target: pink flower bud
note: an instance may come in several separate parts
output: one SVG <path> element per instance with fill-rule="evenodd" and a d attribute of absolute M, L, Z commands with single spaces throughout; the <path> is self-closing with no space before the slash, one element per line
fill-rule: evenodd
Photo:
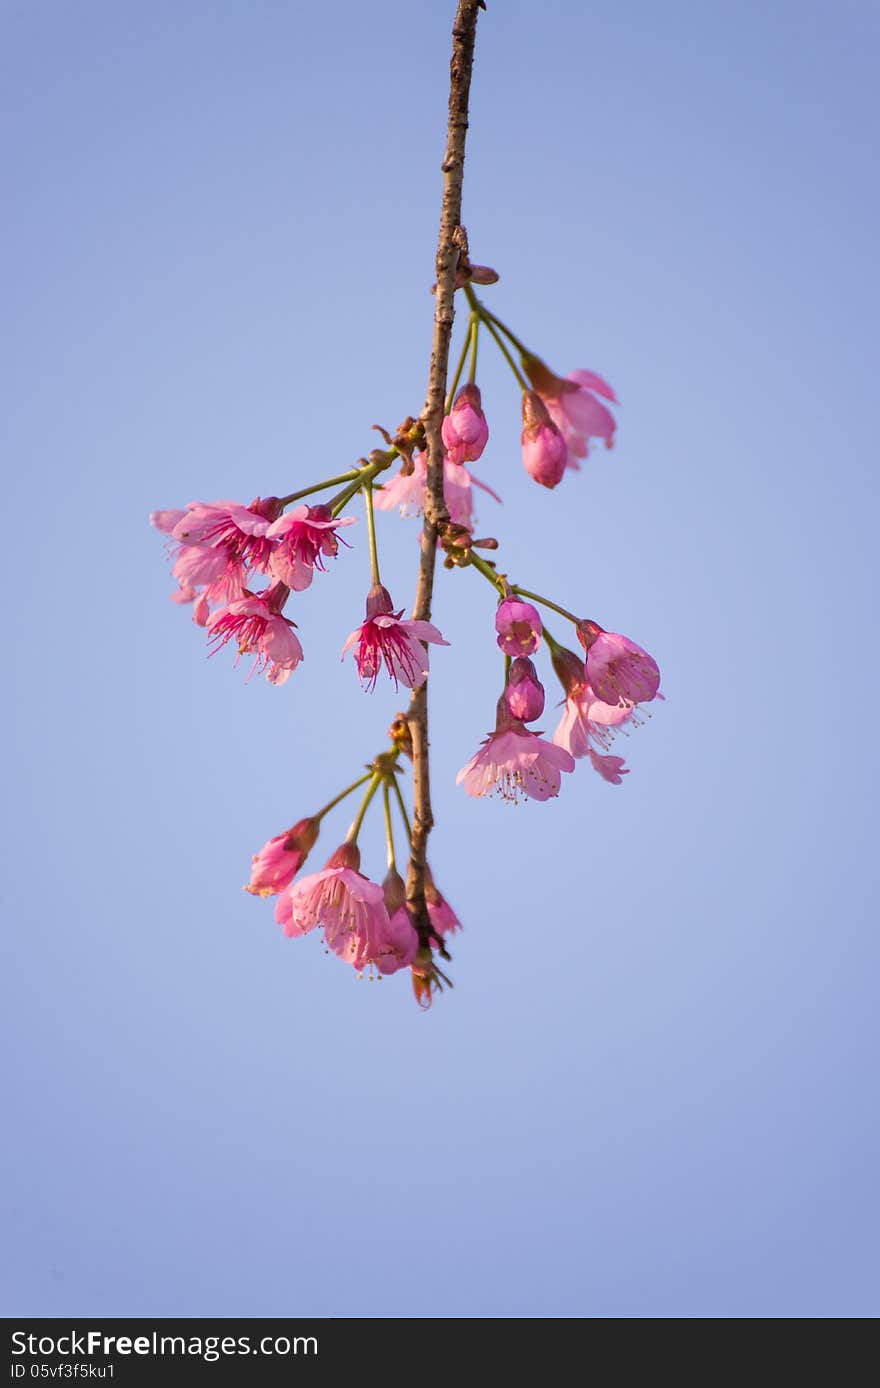
<path fill-rule="evenodd" d="M 540 616 L 535 607 L 529 603 L 516 598 L 506 598 L 499 604 L 496 614 L 495 623 L 498 647 L 508 656 L 515 657 L 531 655 L 537 648 L 541 638 L 543 628 Z"/>
<path fill-rule="evenodd" d="M 393 917 L 401 908 L 405 907 L 406 899 L 406 889 L 405 884 L 399 872 L 395 868 L 390 868 L 382 884 L 384 901 L 389 917 Z"/>
<path fill-rule="evenodd" d="M 522 448 L 524 465 L 530 476 L 538 483 L 550 489 L 554 488 L 561 480 L 566 469 L 568 450 L 565 439 L 551 417 L 541 397 L 534 391 L 526 391 L 523 396 L 523 415 Z"/>
<path fill-rule="evenodd" d="M 488 425 L 482 409 L 480 389 L 474 384 L 467 384 L 460 389 L 450 413 L 444 417 L 442 424 L 442 437 L 449 461 L 457 465 L 479 459 L 483 452 L 489 437 Z"/>
<path fill-rule="evenodd" d="M 516 718 L 524 722 L 530 722 L 539 718 L 543 712 L 545 703 L 545 692 L 531 660 L 526 657 L 517 657 L 511 665 L 505 695 L 509 711 Z"/>

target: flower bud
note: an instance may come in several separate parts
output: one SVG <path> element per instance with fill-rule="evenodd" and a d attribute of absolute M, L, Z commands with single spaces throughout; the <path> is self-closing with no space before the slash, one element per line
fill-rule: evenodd
<path fill-rule="evenodd" d="M 565 471 L 568 451 L 565 439 L 552 419 L 540 395 L 533 391 L 526 391 L 523 396 L 523 414 L 522 449 L 524 465 L 530 476 L 541 485 L 551 489 L 561 481 Z"/>
<path fill-rule="evenodd" d="M 517 657 L 511 664 L 505 695 L 508 707 L 513 716 L 524 722 L 534 721 L 540 717 L 544 709 L 545 699 L 544 689 L 538 678 L 535 668 L 531 660 L 526 657 Z"/>
<path fill-rule="evenodd" d="M 513 597 L 502 600 L 497 609 L 495 621 L 498 647 L 507 655 L 511 657 L 528 656 L 536 650 L 539 644 L 543 630 L 540 615 L 532 604 Z"/>
<path fill-rule="evenodd" d="M 479 459 L 483 452 L 489 437 L 488 425 L 482 407 L 479 387 L 474 384 L 466 384 L 460 390 L 450 413 L 444 416 L 441 431 L 449 462 L 457 465 Z"/>
<path fill-rule="evenodd" d="M 396 869 L 390 868 L 382 884 L 385 906 L 389 916 L 392 917 L 406 903 L 406 888 L 402 877 Z"/>

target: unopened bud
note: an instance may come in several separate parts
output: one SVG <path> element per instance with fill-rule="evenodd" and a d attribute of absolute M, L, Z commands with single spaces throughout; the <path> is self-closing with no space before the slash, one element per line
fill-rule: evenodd
<path fill-rule="evenodd" d="M 383 893 L 385 906 L 389 917 L 394 916 L 397 911 L 406 904 L 406 888 L 402 876 L 395 868 L 390 868 L 382 884 Z"/>

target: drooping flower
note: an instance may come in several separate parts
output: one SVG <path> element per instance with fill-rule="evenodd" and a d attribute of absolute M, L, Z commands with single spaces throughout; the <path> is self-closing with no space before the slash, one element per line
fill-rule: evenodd
<path fill-rule="evenodd" d="M 287 585 L 277 582 L 260 594 L 248 593 L 211 614 L 206 623 L 213 649 L 212 655 L 233 638 L 238 646 L 235 665 L 243 654 L 255 654 L 255 661 L 248 678 L 258 669 L 265 669 L 267 680 L 276 685 L 284 682 L 303 658 L 302 648 L 294 630 L 294 623 L 282 616 L 280 610 L 289 595 Z"/>
<path fill-rule="evenodd" d="M 390 511 L 398 509 L 403 516 L 415 516 L 423 513 L 426 496 L 427 459 L 424 452 L 414 454 L 412 472 L 406 475 L 402 469 L 373 493 L 373 504 L 376 509 Z M 452 522 L 472 530 L 475 519 L 473 504 L 473 488 L 477 487 L 491 495 L 497 501 L 501 501 L 496 493 L 477 478 L 463 465 L 456 466 L 446 459 L 444 463 L 444 494 Z"/>
<path fill-rule="evenodd" d="M 567 695 L 561 720 L 554 734 L 553 741 L 578 759 L 590 755 L 595 745 L 605 749 L 611 743 L 611 729 L 626 722 L 632 716 L 632 706 L 623 704 L 611 705 L 597 699 L 595 693 L 588 682 L 583 661 L 572 651 L 557 646 L 552 655 L 553 666 Z"/>
<path fill-rule="evenodd" d="M 418 934 L 412 923 L 408 910 L 405 905 L 400 907 L 390 916 L 388 925 L 380 942 L 378 954 L 372 961 L 380 973 L 387 976 L 392 974 L 403 968 L 411 966 L 417 955 L 419 946 Z"/>
<path fill-rule="evenodd" d="M 288 937 L 302 936 L 322 926 L 326 945 L 338 956 L 360 971 L 379 960 L 383 947 L 390 953 L 389 919 L 383 897 L 383 888 L 360 873 L 360 854 L 356 844 L 345 842 L 333 854 L 321 872 L 300 879 L 278 899 L 274 915 Z"/>
<path fill-rule="evenodd" d="M 265 516 L 231 502 L 207 504 L 191 503 L 188 508 L 155 511 L 150 515 L 151 524 L 170 536 L 173 556 L 172 574 L 178 580 L 178 589 L 172 596 L 174 601 L 181 603 L 196 601 L 194 620 L 200 625 L 205 626 L 210 607 L 229 602 L 244 595 L 250 566 L 262 569 L 262 562 L 253 562 L 268 554 L 271 545 L 264 533 L 270 523 Z M 253 506 L 261 506 L 270 514 L 277 514 L 278 499 L 270 498 L 263 502 L 258 499 Z M 206 511 L 218 528 L 217 535 L 204 540 Z M 227 519 L 238 515 L 242 525 L 253 527 L 257 533 L 249 536 L 234 522 Z M 219 522 L 218 516 L 226 516 L 228 523 Z"/>
<path fill-rule="evenodd" d="M 584 370 L 571 372 L 564 382 L 560 381 L 555 389 L 551 383 L 547 391 L 542 391 L 542 397 L 551 417 L 565 439 L 568 448 L 567 467 L 577 470 L 580 465 L 579 460 L 588 457 L 590 439 L 603 439 L 607 448 L 613 447 L 616 425 L 613 415 L 596 396 L 601 395 L 613 403 L 617 403 L 615 393 L 607 383 L 595 373 Z M 577 388 L 562 389 L 563 385 Z"/>
<path fill-rule="evenodd" d="M 476 384 L 466 384 L 460 390 L 449 414 L 444 416 L 441 429 L 443 442 L 446 448 L 448 460 L 455 465 L 478 460 L 484 451 L 489 435 L 488 425 L 482 407 L 480 390 Z"/>
<path fill-rule="evenodd" d="M 457 932 L 462 928 L 459 919 L 450 905 L 437 888 L 429 868 L 426 868 L 425 883 L 425 896 L 429 919 L 433 931 L 442 943 L 446 936 Z"/>
<path fill-rule="evenodd" d="M 390 594 L 381 584 L 371 587 L 366 602 L 366 619 L 348 638 L 342 650 L 342 657 L 351 649 L 357 647 L 355 657 L 360 680 L 365 689 L 374 689 L 383 664 L 396 687 L 401 681 L 410 689 L 418 688 L 427 676 L 429 666 L 428 655 L 422 643 L 449 644 L 431 623 L 410 619 L 402 620 L 402 609 L 395 614 Z"/>
<path fill-rule="evenodd" d="M 543 740 L 540 735 L 529 730 L 510 714 L 503 696 L 498 702 L 496 728 L 469 763 L 458 773 L 457 780 L 472 797 L 498 792 L 505 800 L 516 801 L 519 793 L 543 802 L 559 793 L 562 772 L 571 772 L 575 765 L 573 757 L 561 747 Z"/>
<path fill-rule="evenodd" d="M 174 539 L 185 545 L 200 545 L 218 548 L 225 553 L 229 562 L 266 573 L 275 544 L 267 535 L 269 527 L 281 515 L 282 505 L 277 497 L 257 498 L 247 507 L 237 502 L 225 501 L 207 503 L 191 502 L 171 532 Z"/>
<path fill-rule="evenodd" d="M 582 621 L 577 624 L 578 637 L 586 653 L 585 667 L 587 680 L 597 699 L 613 705 L 621 703 L 634 704 L 648 702 L 656 697 L 660 683 L 660 670 L 655 660 L 637 644 L 624 636 L 606 631 L 593 621 Z"/>
<path fill-rule="evenodd" d="M 523 419 L 522 442 L 523 459 L 526 470 L 535 481 L 551 490 L 561 481 L 565 471 L 568 453 L 566 441 L 550 414 L 540 395 L 534 389 L 523 393 L 522 415 Z"/>
<path fill-rule="evenodd" d="M 324 558 L 337 556 L 340 538 L 335 533 L 338 529 L 355 523 L 355 517 L 333 517 L 330 508 L 325 505 L 301 505 L 274 521 L 266 531 L 267 539 L 277 544 L 269 559 L 269 571 L 294 591 L 302 591 L 310 585 L 315 569 L 325 570 Z"/>
<path fill-rule="evenodd" d="M 544 709 L 545 693 L 532 661 L 526 657 L 520 656 L 512 661 L 508 677 L 505 693 L 508 709 L 513 716 L 524 722 L 531 722 L 540 717 Z"/>
<path fill-rule="evenodd" d="M 276 895 L 288 887 L 308 856 L 318 837 L 320 824 L 316 818 L 304 818 L 285 833 L 271 838 L 260 852 L 253 856 L 250 881 L 244 889 L 252 894 L 262 896 Z"/>
<path fill-rule="evenodd" d="M 530 603 L 514 597 L 507 597 L 500 602 L 496 611 L 495 622 L 498 646 L 509 657 L 530 656 L 537 648 L 541 639 L 543 628 L 540 616 L 536 608 Z"/>

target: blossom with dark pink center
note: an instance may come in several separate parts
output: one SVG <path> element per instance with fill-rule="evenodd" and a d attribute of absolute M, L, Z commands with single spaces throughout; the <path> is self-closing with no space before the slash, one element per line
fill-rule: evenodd
<path fill-rule="evenodd" d="M 559 793 L 562 772 L 571 772 L 575 765 L 573 757 L 561 747 L 543 740 L 540 735 L 525 728 L 522 722 L 512 717 L 503 697 L 498 702 L 496 729 L 484 742 L 478 752 L 458 774 L 457 780 L 472 797 L 498 792 L 504 799 L 516 802 L 519 793 L 544 802 Z"/>
<path fill-rule="evenodd" d="M 455 465 L 478 460 L 484 451 L 489 435 L 488 425 L 482 407 L 480 389 L 474 384 L 466 384 L 460 390 L 449 414 L 444 416 L 441 433 L 449 461 Z"/>
<path fill-rule="evenodd" d="M 509 657 L 529 656 L 536 650 L 540 642 L 543 629 L 541 619 L 537 610 L 532 604 L 515 597 L 507 597 L 500 602 L 496 611 L 495 622 L 498 646 Z"/>
<path fill-rule="evenodd" d="M 260 852 L 253 856 L 250 881 L 244 889 L 252 894 L 264 897 L 278 894 L 288 886 L 305 861 L 319 834 L 319 821 L 314 818 L 307 818 L 300 821 L 285 833 L 271 838 Z"/>
<path fill-rule="evenodd" d="M 280 610 L 289 595 L 287 586 L 277 582 L 259 596 L 250 592 L 213 613 L 206 622 L 213 648 L 212 655 L 230 640 L 234 640 L 238 647 L 235 665 L 244 654 L 255 654 L 255 661 L 248 678 L 258 669 L 265 669 L 267 680 L 276 685 L 284 682 L 303 658 L 303 652 L 292 622 L 281 615 Z"/>
<path fill-rule="evenodd" d="M 540 395 L 534 390 L 524 391 L 522 411 L 523 422 L 522 439 L 522 449 L 524 465 L 530 476 L 538 483 L 551 489 L 560 482 L 565 472 L 568 453 L 566 441 L 550 414 Z"/>
<path fill-rule="evenodd" d="M 151 513 L 150 520 L 154 526 L 170 536 L 174 558 L 172 573 L 178 582 L 178 589 L 171 597 L 178 603 L 196 602 L 194 621 L 205 626 L 210 607 L 227 603 L 244 595 L 248 576 L 248 565 L 253 562 L 241 532 L 236 527 L 231 539 L 226 535 L 215 542 L 191 538 L 190 518 L 196 515 L 192 535 L 201 535 L 204 531 L 199 522 L 203 512 L 231 514 L 245 511 L 247 518 L 242 524 L 255 526 L 262 533 L 270 524 L 269 520 L 231 502 L 210 504 L 192 503 L 188 508 L 162 510 Z M 270 513 L 277 514 L 277 498 L 253 504 L 261 505 Z M 269 543 L 262 534 L 252 537 L 253 543 L 261 547 Z"/>
<path fill-rule="evenodd" d="M 388 511 L 399 509 L 402 516 L 415 516 L 423 513 L 426 496 L 427 459 L 424 451 L 414 454 L 412 472 L 406 475 L 402 468 L 393 478 L 374 489 L 373 502 L 375 508 Z M 463 465 L 454 465 L 446 459 L 444 463 L 444 493 L 451 521 L 472 531 L 475 519 L 472 490 L 476 486 L 501 502 L 496 493 L 477 478 Z"/>
<path fill-rule="evenodd" d="M 538 677 L 533 662 L 526 657 L 520 656 L 513 660 L 508 674 L 505 697 L 509 711 L 515 717 L 524 722 L 534 721 L 543 713 L 545 701 L 545 691 Z"/>
<path fill-rule="evenodd" d="M 636 643 L 624 636 L 606 631 L 593 621 L 582 621 L 577 624 L 578 637 L 586 653 L 586 678 L 598 700 L 614 705 L 621 703 L 632 704 L 648 702 L 656 697 L 660 683 L 660 672 L 656 661 Z"/>
<path fill-rule="evenodd" d="M 365 688 L 373 690 L 383 665 L 397 687 L 401 681 L 410 689 L 418 688 L 426 679 L 429 667 L 428 654 L 422 643 L 449 644 L 431 623 L 410 619 L 402 620 L 403 608 L 395 614 L 390 594 L 381 584 L 371 587 L 366 603 L 366 620 L 348 638 L 342 650 L 342 657 L 351 649 L 356 647 L 355 657 L 360 681 Z"/>
<path fill-rule="evenodd" d="M 331 857 L 321 872 L 300 879 L 278 899 L 274 915 L 288 937 L 303 936 L 318 927 L 323 927 L 325 942 L 330 950 L 360 971 L 379 960 L 383 947 L 390 953 L 389 920 L 383 897 L 383 887 L 360 874 L 360 854 L 356 844 L 344 843 Z"/>
<path fill-rule="evenodd" d="M 334 518 L 329 507 L 325 505 L 301 505 L 274 521 L 266 531 L 267 539 L 276 545 L 269 559 L 269 571 L 294 591 L 302 591 L 310 585 L 315 569 L 325 570 L 324 557 L 336 557 L 340 539 L 335 533 L 338 529 L 355 523 L 355 517 Z"/>
<path fill-rule="evenodd" d="M 267 573 L 275 542 L 267 537 L 268 528 L 282 513 L 282 504 L 277 497 L 255 498 L 249 507 L 236 502 L 190 503 L 171 532 L 173 538 L 186 545 L 202 545 L 220 549 L 226 554 L 228 562 Z"/>

